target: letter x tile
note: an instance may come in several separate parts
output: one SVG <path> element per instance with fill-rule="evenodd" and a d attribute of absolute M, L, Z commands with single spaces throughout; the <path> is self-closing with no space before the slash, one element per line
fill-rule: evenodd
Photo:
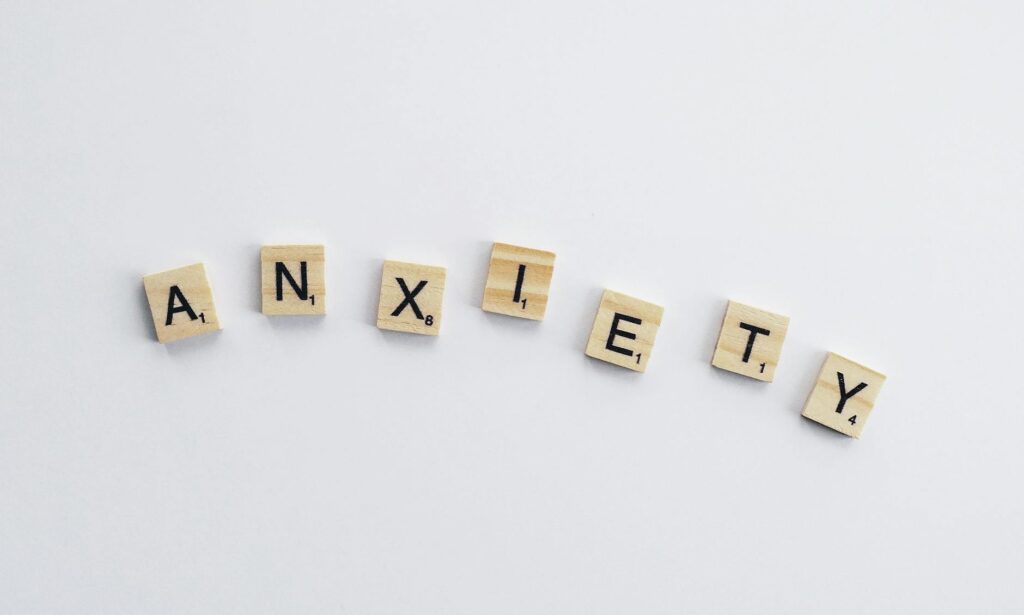
<path fill-rule="evenodd" d="M 446 275 L 446 268 L 391 261 L 385 261 L 383 267 L 377 323 L 378 328 L 395 331 L 438 336 L 441 324 L 443 295 Z"/>

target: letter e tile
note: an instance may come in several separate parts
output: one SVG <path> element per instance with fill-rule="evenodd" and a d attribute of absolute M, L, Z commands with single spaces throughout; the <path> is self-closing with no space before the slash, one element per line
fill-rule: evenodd
<path fill-rule="evenodd" d="M 605 289 L 586 349 L 586 355 L 604 361 L 642 373 L 646 370 L 657 332 L 662 320 L 663 308 L 657 305 Z"/>

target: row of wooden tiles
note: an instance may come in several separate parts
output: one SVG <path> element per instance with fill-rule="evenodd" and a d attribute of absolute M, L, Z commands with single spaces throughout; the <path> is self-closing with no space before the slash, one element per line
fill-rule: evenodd
<path fill-rule="evenodd" d="M 275 245 L 261 247 L 262 312 L 267 315 L 324 315 L 326 311 L 325 262 L 323 245 Z M 526 319 L 543 320 L 556 258 L 553 252 L 494 243 L 482 303 L 483 310 Z M 663 314 L 661 306 L 606 289 L 602 297 L 586 349 L 587 356 L 639 372 L 646 370 Z M 164 343 L 221 330 L 204 264 L 200 263 L 143 277 L 158 340 Z M 802 412 L 803 416 L 852 437 L 860 437 L 886 376 L 837 354 L 829 352 Z M 446 268 L 386 260 L 383 264 L 377 322 L 378 328 L 415 334 L 439 335 L 441 323 Z M 790 319 L 772 312 L 729 301 L 711 365 L 764 382 L 773 382 Z"/>

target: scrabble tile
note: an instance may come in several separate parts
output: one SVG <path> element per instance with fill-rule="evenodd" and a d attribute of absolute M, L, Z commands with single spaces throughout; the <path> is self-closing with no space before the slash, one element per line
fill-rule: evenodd
<path fill-rule="evenodd" d="M 189 266 L 144 276 L 143 281 L 158 339 L 161 343 L 165 343 L 221 330 L 213 300 L 212 291 L 202 262 Z"/>
<path fill-rule="evenodd" d="M 813 389 L 803 409 L 803 416 L 844 434 L 855 438 L 859 438 L 873 408 L 877 396 L 886 378 L 884 375 L 834 353 L 828 353 Z"/>
<path fill-rule="evenodd" d="M 645 372 L 663 314 L 663 307 L 605 289 L 595 320 L 586 350 L 586 355 L 604 361 L 639 372 Z"/>
<path fill-rule="evenodd" d="M 443 295 L 446 275 L 446 268 L 391 261 L 384 261 L 377 321 L 378 328 L 396 331 L 438 336 L 441 324 Z"/>
<path fill-rule="evenodd" d="M 533 320 L 542 320 L 546 311 L 555 258 L 555 253 L 499 243 L 494 243 L 492 251 L 489 270 L 481 308 L 486 311 Z"/>
<path fill-rule="evenodd" d="M 262 247 L 260 252 L 261 270 L 262 313 L 266 315 L 324 315 L 326 309 L 324 247 L 320 245 L 269 245 Z"/>
<path fill-rule="evenodd" d="M 712 361 L 712 366 L 766 382 L 772 382 L 789 324 L 790 318 L 732 301 L 729 301 Z"/>

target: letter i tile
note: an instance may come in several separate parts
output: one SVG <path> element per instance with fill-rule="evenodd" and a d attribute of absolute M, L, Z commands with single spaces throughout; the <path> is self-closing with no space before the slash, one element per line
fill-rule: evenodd
<path fill-rule="evenodd" d="M 555 259 L 555 254 L 550 252 L 500 243 L 494 243 L 492 251 L 488 276 L 486 281 L 482 307 L 485 311 L 534 320 L 542 320 L 547 306 Z"/>

